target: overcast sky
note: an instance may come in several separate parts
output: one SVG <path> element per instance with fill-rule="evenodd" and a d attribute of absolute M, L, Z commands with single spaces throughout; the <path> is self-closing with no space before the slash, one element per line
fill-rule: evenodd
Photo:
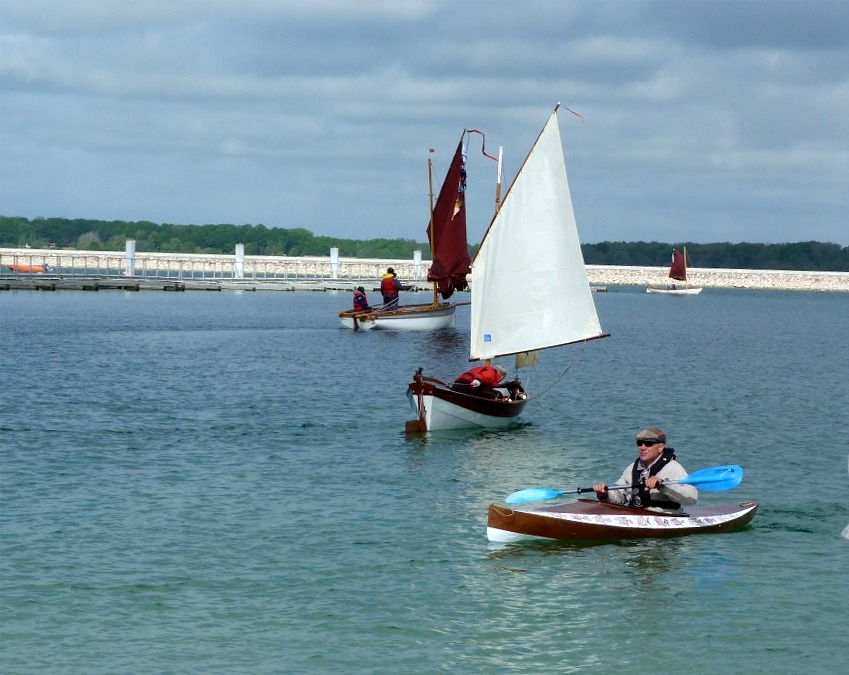
<path fill-rule="evenodd" d="M 560 124 L 581 241 L 748 242 L 829 241 L 849 246 L 849 1 L 433 0 L 0 0 L 0 213 L 7 216 L 79 218 L 185 224 L 227 223 L 306 228 L 315 234 L 348 238 L 404 238 L 425 241 L 428 212 L 427 158 L 432 156 L 437 190 L 463 129 L 483 130 L 490 155 L 504 147 L 505 190 L 557 101 L 580 114 L 583 120 L 561 109 Z M 478 242 L 493 213 L 497 163 L 482 156 L 478 135 L 469 150 L 469 239 Z"/>

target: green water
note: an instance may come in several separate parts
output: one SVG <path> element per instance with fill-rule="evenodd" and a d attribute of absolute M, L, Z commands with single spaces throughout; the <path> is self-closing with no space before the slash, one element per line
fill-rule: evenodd
<path fill-rule="evenodd" d="M 349 305 L 347 293 L 0 293 L 0 454 L 0 672 L 16 673 L 568 673 L 572 672 L 831 673 L 845 668 L 849 619 L 849 542 L 840 535 L 848 523 L 849 295 L 711 290 L 690 298 L 655 296 L 624 288 L 594 296 L 608 339 L 547 354 L 525 384 L 542 396 L 528 404 L 521 426 L 507 431 L 407 438 L 405 386 L 417 367 L 444 379 L 466 368 L 468 307 L 458 309 L 458 331 L 422 334 L 347 332 L 336 325 L 335 310 Z M 485 541 L 487 504 L 529 484 L 573 489 L 617 476 L 634 455 L 633 434 L 647 423 L 661 425 L 689 471 L 721 464 L 743 465 L 743 484 L 729 493 L 702 493 L 701 504 L 757 499 L 762 507 L 749 529 L 732 534 L 586 546 L 558 543 L 500 546 Z"/>

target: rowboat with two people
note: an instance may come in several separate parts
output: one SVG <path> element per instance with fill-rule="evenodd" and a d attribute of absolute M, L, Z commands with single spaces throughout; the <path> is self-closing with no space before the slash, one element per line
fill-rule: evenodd
<path fill-rule="evenodd" d="M 408 331 L 421 330 L 438 330 L 456 327 L 456 305 L 439 300 L 447 300 L 457 291 L 466 290 L 470 261 L 467 239 L 465 194 L 466 186 L 466 138 L 472 132 L 464 129 L 434 207 L 433 200 L 432 160 L 428 158 L 428 168 L 430 192 L 430 216 L 427 231 L 432 261 L 427 278 L 432 284 L 433 297 L 430 303 L 424 304 L 398 305 L 396 301 L 366 310 L 354 309 L 338 311 L 338 316 L 343 327 L 359 330 L 379 329 Z"/>

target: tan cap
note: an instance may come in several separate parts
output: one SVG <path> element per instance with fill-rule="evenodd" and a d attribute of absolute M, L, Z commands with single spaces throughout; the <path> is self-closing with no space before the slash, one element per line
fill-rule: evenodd
<path fill-rule="evenodd" d="M 658 441 L 665 444 L 666 442 L 666 436 L 662 429 L 653 427 L 651 428 L 646 428 L 637 433 L 636 438 L 642 440 L 649 440 Z"/>

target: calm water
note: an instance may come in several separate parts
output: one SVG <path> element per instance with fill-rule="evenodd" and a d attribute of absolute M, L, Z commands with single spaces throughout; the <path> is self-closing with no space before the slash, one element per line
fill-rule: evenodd
<path fill-rule="evenodd" d="M 467 366 L 468 307 L 458 310 L 458 330 L 439 333 L 353 333 L 337 327 L 335 309 L 348 307 L 349 296 L 318 293 L 5 292 L 0 295 L 2 413 L 0 581 L 2 673 L 568 673 L 572 672 L 819 673 L 842 671 L 849 652 L 849 544 L 840 534 L 849 521 L 849 382 L 849 295 L 707 290 L 698 297 L 672 298 L 619 289 L 594 296 L 608 339 L 548 353 L 525 383 L 542 397 L 527 407 L 522 426 L 507 431 L 407 439 L 405 386 L 416 368 L 446 379 Z M 662 425 L 688 470 L 736 462 L 746 469 L 743 484 L 730 493 L 703 493 L 701 503 L 757 499 L 762 508 L 749 530 L 733 534 L 589 546 L 550 543 L 498 547 L 484 537 L 487 504 L 528 485 L 576 488 L 615 478 L 634 455 L 633 434 L 646 424 Z"/>

